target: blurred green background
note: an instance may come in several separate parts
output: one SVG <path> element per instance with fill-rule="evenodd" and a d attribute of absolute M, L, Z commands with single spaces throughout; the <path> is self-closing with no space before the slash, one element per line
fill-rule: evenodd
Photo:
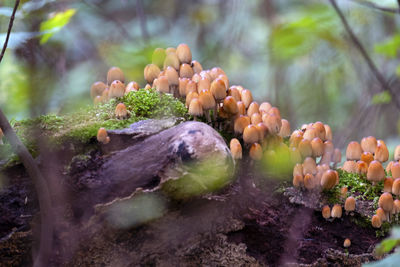
<path fill-rule="evenodd" d="M 293 129 L 309 122 L 322 121 L 331 125 L 334 133 L 334 143 L 341 148 L 351 140 L 360 140 L 363 136 L 374 135 L 387 141 L 388 146 L 399 143 L 399 111 L 390 94 L 382 89 L 349 37 L 329 1 L 263 0 L 204 0 L 190 1 L 168 0 L 86 0 L 82 1 L 26 0 L 20 3 L 6 55 L 0 66 L 0 105 L 10 119 L 21 119 L 49 113 L 63 114 L 91 104 L 89 89 L 92 83 L 99 80 L 105 81 L 109 66 L 119 66 L 125 73 L 127 80 L 134 80 L 144 87 L 143 67 L 151 61 L 153 48 L 175 46 L 185 42 L 191 47 L 194 59 L 199 60 L 205 69 L 219 66 L 225 70 L 232 84 L 239 84 L 251 90 L 257 101 L 269 101 L 280 109 L 283 117 L 289 120 Z M 338 0 L 338 4 L 356 34 L 379 69 L 388 81 L 394 91 L 399 92 L 399 81 L 400 15 L 393 13 L 380 11 L 364 5 L 366 1 Z M 14 0 L 0 0 L 0 43 L 3 45 Z M 383 7 L 398 8 L 396 0 L 367 1 Z"/>

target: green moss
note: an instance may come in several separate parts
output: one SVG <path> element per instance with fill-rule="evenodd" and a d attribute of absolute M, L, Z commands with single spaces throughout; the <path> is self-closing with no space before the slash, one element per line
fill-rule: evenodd
<path fill-rule="evenodd" d="M 167 94 L 161 94 L 154 90 L 146 90 L 142 89 L 136 92 L 131 92 L 123 97 L 118 99 L 112 99 L 108 103 L 86 107 L 73 113 L 61 116 L 55 115 L 47 115 L 38 117 L 38 118 L 12 122 L 12 125 L 23 142 L 34 156 L 38 155 L 37 148 L 37 140 L 39 135 L 45 139 L 52 146 L 62 145 L 66 143 L 79 144 L 88 144 L 97 134 L 98 129 L 103 127 L 109 130 L 126 128 L 133 123 L 144 119 L 170 117 L 174 116 L 188 118 L 187 110 L 183 104 L 172 96 Z M 116 105 L 121 102 L 125 104 L 130 115 L 128 119 L 122 120 L 117 119 L 114 114 Z M 0 159 L 10 159 L 14 157 L 11 152 L 11 147 L 7 144 L 0 149 Z"/>

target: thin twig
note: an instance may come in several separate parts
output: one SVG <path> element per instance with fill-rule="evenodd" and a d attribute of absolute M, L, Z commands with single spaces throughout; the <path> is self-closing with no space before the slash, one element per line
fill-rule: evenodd
<path fill-rule="evenodd" d="M 358 4 L 363 6 L 378 10 L 385 12 L 396 13 L 400 13 L 400 10 L 397 8 L 393 8 L 383 7 L 371 2 L 367 1 L 353 0 L 348 0 L 350 1 Z"/>
<path fill-rule="evenodd" d="M 51 221 L 52 217 L 51 200 L 48 186 L 46 181 L 28 150 L 17 136 L 0 107 L 0 127 L 3 131 L 5 136 L 15 152 L 18 156 L 26 169 L 27 172 L 32 179 L 36 190 L 40 208 L 40 216 L 41 220 L 40 225 L 40 242 L 38 255 L 34 261 L 34 266 L 47 266 L 47 257 L 52 248 L 53 229 L 53 225 Z M 7 48 L 9 37 L 11 32 L 16 11 L 19 5 L 20 0 L 16 0 L 12 15 L 10 19 L 9 25 L 6 38 L 0 57 L 0 63 Z"/>
<path fill-rule="evenodd" d="M 15 14 L 19 5 L 20 0 L 16 0 L 14 8 L 11 16 L 7 33 L 4 45 L 3 46 L 0 56 L 0 64 L 5 53 L 6 47 L 7 49 L 8 42 L 12 27 L 13 27 L 14 17 L 15 19 Z"/>
<path fill-rule="evenodd" d="M 336 2 L 336 0 L 329 0 L 331 4 L 340 18 L 345 28 L 351 39 L 363 57 L 371 71 L 380 84 L 381 86 L 381 91 L 383 92 L 386 90 L 388 90 L 392 97 L 398 109 L 400 109 L 400 99 L 396 97 L 396 95 L 383 76 L 375 65 L 363 46 L 354 33 L 351 28 L 343 14 L 339 8 Z"/>

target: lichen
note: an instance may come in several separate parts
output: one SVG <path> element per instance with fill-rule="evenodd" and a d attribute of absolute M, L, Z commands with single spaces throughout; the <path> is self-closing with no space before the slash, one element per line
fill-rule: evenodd
<path fill-rule="evenodd" d="M 89 106 L 70 114 L 60 115 L 56 115 L 52 114 L 40 116 L 36 118 L 17 121 L 12 121 L 12 125 L 20 139 L 32 154 L 34 156 L 38 156 L 38 143 L 39 137 L 46 141 L 51 148 L 66 144 L 89 144 L 95 137 L 99 128 L 104 126 L 107 130 L 122 129 L 138 121 L 151 118 L 176 117 L 180 117 L 189 118 L 187 110 L 182 102 L 168 94 L 161 94 L 153 89 L 149 90 L 140 89 L 138 92 L 133 91 L 122 97 L 117 99 L 113 99 L 106 103 L 93 106 Z M 10 145 L 6 143 L 4 146 L 0 147 L 0 160 L 6 160 L 12 161 L 18 159 L 12 152 Z M 117 119 L 114 113 L 116 105 L 121 102 L 125 104 L 129 113 L 129 118 L 123 120 Z"/>

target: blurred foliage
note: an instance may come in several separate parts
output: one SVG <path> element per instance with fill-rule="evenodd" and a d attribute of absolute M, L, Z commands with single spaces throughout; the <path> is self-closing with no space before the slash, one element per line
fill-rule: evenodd
<path fill-rule="evenodd" d="M 66 25 L 67 25 L 71 18 L 75 15 L 76 11 L 75 9 L 69 9 L 64 12 L 59 12 L 55 14 L 52 14 L 50 18 L 48 20 L 44 21 L 40 24 L 40 31 L 43 35 L 40 40 L 40 44 L 43 44 L 47 42 L 51 37 L 54 33 L 59 31 Z"/>

